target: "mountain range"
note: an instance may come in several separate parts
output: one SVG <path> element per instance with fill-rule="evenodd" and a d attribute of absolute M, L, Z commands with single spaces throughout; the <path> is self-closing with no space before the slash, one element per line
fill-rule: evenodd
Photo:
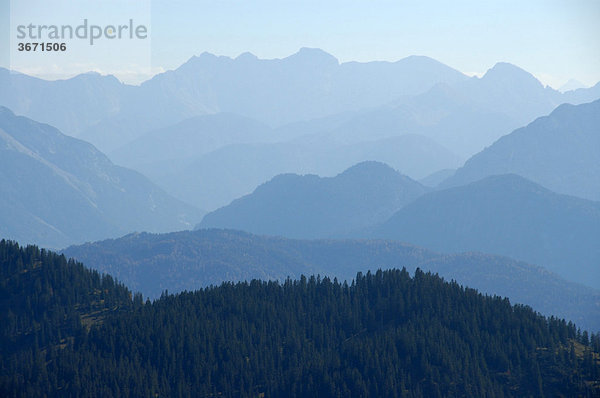
<path fill-rule="evenodd" d="M 196 116 L 200 114 L 222 112 L 234 113 L 255 119 L 272 126 L 280 126 L 289 123 L 323 117 L 337 113 L 381 105 L 402 95 L 410 95 L 422 92 L 439 82 L 451 83 L 466 78 L 459 72 L 428 57 L 410 57 L 396 62 L 340 64 L 336 58 L 319 49 L 303 48 L 295 54 L 282 59 L 262 60 L 246 52 L 235 59 L 206 53 L 193 57 L 174 71 L 161 74 L 142 84 L 136 94 L 135 109 L 125 109 L 117 116 L 109 118 L 84 132 L 82 138 L 99 145 L 102 139 L 102 148 L 109 150 L 117 147 L 116 143 L 124 143 L 124 138 L 132 139 L 151 127 L 163 127 L 183 119 L 182 115 Z M 149 113 L 153 114 L 149 120 L 139 120 L 139 115 Z M 111 131 L 111 137 L 106 136 L 106 130 Z"/>
<path fill-rule="evenodd" d="M 65 80 L 51 82 L 0 69 L 0 102 L 17 113 L 56 126 L 64 132 L 88 141 L 107 154 L 115 163 L 141 172 L 162 188 L 179 199 L 197 207 L 213 210 L 251 192 L 255 187 L 281 173 L 294 173 L 332 176 L 361 161 L 373 160 L 387 163 L 414 179 L 420 179 L 438 170 L 459 168 L 465 160 L 514 130 L 552 111 L 562 103 L 580 104 L 600 98 L 600 85 L 568 91 L 563 93 L 544 86 L 531 74 L 509 63 L 497 63 L 481 77 L 469 77 L 428 57 L 409 57 L 396 62 L 342 63 L 322 50 L 304 48 L 294 55 L 281 59 L 264 60 L 247 53 L 233 59 L 206 53 L 191 58 L 177 69 L 160 74 L 136 87 L 122 84 L 113 77 L 89 73 Z M 550 187 L 559 192 L 577 194 Z M 529 179 L 545 184 L 526 174 Z"/>
<path fill-rule="evenodd" d="M 47 81 L 0 68 L 0 396 L 484 396 L 596 396 L 600 391 L 600 334 L 600 305 L 600 83 L 587 89 L 574 80 L 555 91 L 518 66 L 500 61 L 480 77 L 470 77 L 429 57 L 413 56 L 394 62 L 342 62 L 320 49 L 305 48 L 283 59 L 260 59 L 249 52 L 233 58 L 204 53 L 135 87 L 91 72 L 65 80 Z"/>
<path fill-rule="evenodd" d="M 1 90 L 0 103 L 19 113 L 56 126 L 93 143 L 103 150 L 112 150 L 147 131 L 172 124 L 187 118 L 209 113 L 228 112 L 254 118 L 271 125 L 281 125 L 291 122 L 311 119 L 345 111 L 380 105 L 403 95 L 410 95 L 422 92 L 439 82 L 455 82 L 466 78 L 463 74 L 430 58 L 424 57 L 409 57 L 398 62 L 340 63 L 334 57 L 319 49 L 303 48 L 295 54 L 282 59 L 262 60 L 246 52 L 235 59 L 206 53 L 191 58 L 177 69 L 160 74 L 138 86 L 122 85 L 115 79 L 90 74 L 57 83 L 51 83 L 2 70 L 0 85 Z M 93 119 L 86 114 L 52 109 L 43 96 L 47 90 L 55 91 L 59 96 L 73 98 L 80 108 L 93 107 L 97 100 L 105 105 L 94 111 Z M 87 88 L 96 84 L 99 96 L 89 92 L 77 94 L 75 88 L 84 79 Z"/>
<path fill-rule="evenodd" d="M 299 240 L 255 235 L 233 230 L 201 229 L 196 231 L 186 231 L 164 234 L 131 234 L 118 239 L 111 239 L 67 248 L 63 254 L 83 262 L 94 269 L 114 276 L 131 288 L 153 298 L 157 297 L 167 290 L 171 293 L 194 290 L 226 281 L 241 281 L 254 279 L 283 281 L 288 277 L 297 278 L 301 275 L 318 274 L 350 280 L 359 272 L 375 269 L 402 268 L 414 272 L 417 267 L 477 289 L 491 295 L 508 296 L 512 302 L 526 304 L 547 315 L 557 315 L 577 322 L 580 326 L 596 330 L 600 329 L 600 291 L 570 282 L 541 268 L 504 257 L 475 253 L 445 255 L 400 242 L 381 240 Z"/>
<path fill-rule="evenodd" d="M 114 236 L 133 231 L 169 231 L 188 228 L 200 220 L 202 212 L 173 198 L 137 172 L 114 165 L 109 159 L 90 144 L 63 134 L 57 129 L 14 114 L 7 108 L 0 107 L 0 233 L 3 237 L 58 248 L 72 244 Z"/>
<path fill-rule="evenodd" d="M 256 131 L 259 122 L 253 119 L 243 119 L 233 114 L 223 114 L 218 117 L 226 128 L 207 124 L 204 117 L 194 118 L 150 132 L 110 153 L 117 162 L 145 173 L 156 183 L 182 200 L 210 210 L 228 204 L 231 200 L 251 192 L 257 185 L 282 173 L 309 173 L 325 176 L 332 176 L 361 161 L 374 160 L 387 163 L 414 179 L 419 179 L 439 170 L 460 167 L 465 159 L 491 145 L 501 137 L 541 116 L 546 115 L 565 100 L 577 103 L 600 98 L 600 86 L 562 93 L 543 86 L 535 77 L 518 67 L 500 62 L 483 76 L 452 82 L 438 82 L 422 93 L 401 96 L 382 105 L 345 112 L 268 129 L 264 124 L 260 132 Z M 183 125 L 188 142 L 180 139 Z M 256 134 L 241 134 L 244 129 Z M 171 160 L 161 160 L 168 154 Z"/>
<path fill-rule="evenodd" d="M 595 286 L 600 279 L 597 269 L 599 175 L 600 85 L 561 93 L 543 85 L 529 73 L 511 64 L 499 63 L 481 77 L 468 77 L 428 57 L 410 57 L 397 62 L 343 63 L 319 49 L 304 49 L 285 59 L 261 60 L 248 53 L 234 59 L 205 53 L 138 86 L 124 85 L 114 78 L 91 73 L 53 83 L 0 69 L 0 104 L 10 105 L 16 112 L 56 126 L 106 149 L 115 162 L 147 173 L 151 180 L 132 170 L 117 166 L 94 146 L 3 108 L 0 112 L 1 188 L 0 232 L 6 237 L 53 247 L 117 236 L 133 231 L 161 232 L 189 228 L 200 220 L 203 207 L 214 211 L 205 217 L 200 227 L 225 227 L 298 238 L 357 237 L 396 239 L 451 253 L 475 250 L 511 257 L 548 268 L 567 279 Z M 417 179 L 439 190 L 430 193 Z M 463 164 L 462 160 L 490 144 Z"/>
<path fill-rule="evenodd" d="M 394 113 L 417 113 L 397 124 L 392 130 L 385 132 L 386 136 L 413 133 L 411 119 L 424 131 L 430 123 L 423 116 L 434 117 L 435 125 L 429 136 L 443 136 L 445 120 L 459 132 L 459 126 L 469 127 L 463 119 L 488 117 L 495 117 L 500 124 L 485 135 L 503 134 L 553 110 L 558 105 L 565 102 L 576 104 L 600 99 L 600 86 L 561 93 L 543 86 L 530 74 L 510 64 L 498 63 L 481 78 L 467 76 L 431 58 L 414 56 L 394 62 L 342 63 L 322 50 L 304 48 L 287 58 L 265 60 L 246 53 L 234 59 L 205 53 L 191 58 L 177 69 L 159 74 L 138 86 L 121 85 L 114 77 L 86 74 L 65 80 L 50 82 L 0 69 L 0 103 L 19 114 L 53 125 L 66 133 L 89 141 L 105 152 L 115 150 L 149 131 L 168 126 L 195 116 L 222 112 L 239 114 L 276 127 L 347 112 L 363 112 L 383 106 Z M 441 84 L 444 88 L 420 99 L 412 99 Z M 455 153 L 472 155 L 473 148 L 450 148 Z M 472 138 L 478 143 L 485 141 L 475 134 Z M 302 135 L 316 132 L 303 130 Z M 437 99 L 441 91 L 446 97 Z M 461 106 L 467 114 L 462 115 Z"/>

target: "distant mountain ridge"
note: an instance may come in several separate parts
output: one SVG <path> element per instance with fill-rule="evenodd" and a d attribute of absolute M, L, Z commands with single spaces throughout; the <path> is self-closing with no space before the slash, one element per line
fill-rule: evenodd
<path fill-rule="evenodd" d="M 411 273 L 418 267 L 489 294 L 507 296 L 514 302 L 531 305 L 534 309 L 548 315 L 557 315 L 576 321 L 578 325 L 595 330 L 600 330 L 600 291 L 569 282 L 543 269 L 504 257 L 473 253 L 443 255 L 404 243 L 379 240 L 299 240 L 253 235 L 243 232 L 227 230 L 202 229 L 165 234 L 132 234 L 120 238 L 70 247 L 64 251 L 65 255 L 76 258 L 94 269 L 113 275 L 130 287 L 152 297 L 158 297 L 165 289 L 170 292 L 191 291 L 204 286 L 217 285 L 224 281 L 241 281 L 255 278 L 285 280 L 288 276 L 296 278 L 303 274 L 318 274 L 350 280 L 358 272 L 381 268 L 385 269 L 406 267 Z"/>
<path fill-rule="evenodd" d="M 462 186 L 427 193 L 401 209 L 387 220 L 363 236 L 404 241 L 438 251 L 447 252 L 479 251 L 487 253 L 504 255 L 544 267 L 566 279 L 591 286 L 600 286 L 600 244 L 600 203 L 555 193 L 517 175 L 496 175 Z"/>
<path fill-rule="evenodd" d="M 88 129 L 82 136 L 108 150 L 114 149 L 152 127 L 163 127 L 188 117 L 202 114 L 224 112 L 250 117 L 272 126 L 276 126 L 384 104 L 402 95 L 415 94 L 424 91 L 438 82 L 454 82 L 465 78 L 463 74 L 432 59 L 425 57 L 409 57 L 396 62 L 340 64 L 334 57 L 318 49 L 303 48 L 291 56 L 281 59 L 259 59 L 248 55 L 232 58 L 205 53 L 191 58 L 177 69 L 154 77 L 141 85 L 134 105 Z M 140 120 L 141 113 L 149 113 L 151 117 Z M 148 104 L 148 98 L 154 99 Z"/>
<path fill-rule="evenodd" d="M 202 212 L 171 197 L 137 172 L 113 165 L 107 157 L 88 143 L 65 135 L 53 127 L 13 114 L 9 109 L 0 107 L 0 233 L 3 237 L 58 248 L 74 243 L 110 237 L 137 230 L 164 231 L 188 228 L 201 217 Z"/>
<path fill-rule="evenodd" d="M 260 59 L 248 53 L 232 58 L 205 53 L 191 58 L 177 69 L 157 75 L 138 86 L 124 85 L 113 77 L 86 74 L 62 81 L 49 82 L 0 69 L 0 104 L 28 117 L 54 125 L 65 132 L 91 142 L 104 151 L 111 151 L 153 129 L 165 127 L 195 116 L 223 112 L 234 113 L 256 119 L 273 127 L 351 111 L 366 110 L 424 93 L 439 83 L 452 87 L 489 112 L 505 113 L 509 120 L 514 120 L 514 128 L 550 111 L 562 102 L 581 103 L 600 98 L 600 86 L 561 93 L 541 86 L 531 75 L 500 62 L 481 79 L 471 78 L 433 59 L 420 56 L 411 56 L 395 62 L 342 63 L 322 50 L 304 48 L 284 59 Z M 403 134 L 417 132 L 403 130 Z"/>
<path fill-rule="evenodd" d="M 321 178 L 315 175 L 304 175 L 286 174 L 277 176 L 260 186 L 252 193 L 206 215 L 198 226 L 200 228 L 225 228 L 243 230 L 256 234 L 278 235 L 294 238 L 324 238 L 349 234 L 385 220 L 397 210 L 427 191 L 421 184 L 399 173 L 385 164 L 376 162 L 362 162 L 348 169 L 335 177 Z"/>

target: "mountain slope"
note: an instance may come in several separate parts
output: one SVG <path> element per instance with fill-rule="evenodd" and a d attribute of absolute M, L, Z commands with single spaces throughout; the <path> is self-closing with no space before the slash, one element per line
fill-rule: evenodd
<path fill-rule="evenodd" d="M 470 159 L 450 178 L 441 185 L 446 186 L 460 185 L 477 180 L 490 175 L 512 173 L 518 174 L 557 192 L 594 200 L 600 200 L 600 129 L 600 99 L 591 103 L 574 106 L 566 104 L 559 107 L 548 116 L 542 117 L 502 138 Z"/>
<path fill-rule="evenodd" d="M 64 253 L 88 264 L 91 268 L 113 275 L 136 291 L 141 291 L 146 296 L 157 297 L 165 290 L 172 292 L 190 291 L 206 286 L 219 284 L 225 281 L 241 281 L 255 278 L 283 280 L 287 277 L 297 278 L 304 274 L 318 274 L 350 280 L 357 272 L 365 272 L 370 269 L 406 268 L 412 272 L 417 268 L 438 273 L 448 280 L 452 279 L 486 293 L 509 297 L 511 301 L 529 305 L 547 315 L 557 315 L 575 321 L 583 327 L 600 331 L 600 291 L 569 282 L 543 269 L 503 257 L 472 253 L 442 255 L 428 250 L 394 241 L 342 240 L 298 240 L 254 235 L 237 231 L 211 229 L 163 234 L 133 234 L 120 238 L 70 247 Z"/>
<path fill-rule="evenodd" d="M 203 228 L 215 227 L 243 230 L 253 233 L 284 236 L 295 238 L 319 238 L 343 235 L 383 221 L 404 205 L 427 191 L 422 185 L 399 173 L 383 163 L 371 162 L 363 162 L 348 169 L 335 177 L 323 178 L 313 175 L 300 176 L 293 174 L 280 175 L 260 186 L 251 194 L 236 200 L 226 206 L 206 215 L 198 227 Z"/>
<path fill-rule="evenodd" d="M 502 175 L 490 177 L 464 186 L 428 193 L 401 209 L 382 225 L 375 227 L 370 236 L 406 241 L 418 245 L 445 252 L 477 251 L 505 255 L 542 266 L 566 279 L 593 286 L 600 286 L 600 245 L 600 203 L 558 194 L 516 175 Z"/>
<path fill-rule="evenodd" d="M 70 244 L 113 236 L 137 230 L 166 231 L 188 227 L 201 216 L 200 211 L 182 203 L 169 196 L 137 172 L 116 166 L 90 144 L 64 135 L 54 128 L 14 114 L 6 108 L 0 108 L 0 221 L 0 233 L 4 237 L 51 247 L 63 247 Z"/>

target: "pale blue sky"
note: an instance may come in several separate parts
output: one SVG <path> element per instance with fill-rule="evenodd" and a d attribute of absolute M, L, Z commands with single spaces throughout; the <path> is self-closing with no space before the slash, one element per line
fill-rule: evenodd
<path fill-rule="evenodd" d="M 427 55 L 466 73 L 483 73 L 499 61 L 511 62 L 529 71 L 545 83 L 557 87 L 572 77 L 589 85 L 600 82 L 600 0 L 544 1 L 537 0 L 505 1 L 481 1 L 323 0 L 319 1 L 261 0 L 177 0 L 165 1 L 153 0 L 151 6 L 151 65 L 153 71 L 175 68 L 192 56 L 206 51 L 221 55 L 236 56 L 247 50 L 262 58 L 278 58 L 288 56 L 302 47 L 317 47 L 331 53 L 341 61 L 397 60 L 410 55 Z M 116 18 L 125 17 L 119 7 L 105 7 L 103 12 Z M 118 70 L 113 64 L 98 65 L 97 69 L 103 72 Z M 121 0 L 130 6 L 137 1 L 145 8 L 149 3 L 143 0 Z M 134 77 L 122 75 L 121 79 L 133 81 Z"/>

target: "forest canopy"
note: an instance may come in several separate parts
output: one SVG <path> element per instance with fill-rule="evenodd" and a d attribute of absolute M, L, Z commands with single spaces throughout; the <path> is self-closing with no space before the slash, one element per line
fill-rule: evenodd
<path fill-rule="evenodd" d="M 527 306 L 513 306 L 506 298 L 486 296 L 418 269 L 412 277 L 405 269 L 359 273 L 351 284 L 313 275 L 296 280 L 229 283 L 174 295 L 165 292 L 159 300 L 145 302 L 109 276 L 104 276 L 60 255 L 31 246 L 21 247 L 14 242 L 0 241 L 0 304 L 2 343 L 0 350 L 0 395 L 8 397 L 27 396 L 182 396 L 395 396 L 418 397 L 455 396 L 597 396 L 600 392 L 599 335 L 580 331 L 570 322 L 541 316 Z"/>

